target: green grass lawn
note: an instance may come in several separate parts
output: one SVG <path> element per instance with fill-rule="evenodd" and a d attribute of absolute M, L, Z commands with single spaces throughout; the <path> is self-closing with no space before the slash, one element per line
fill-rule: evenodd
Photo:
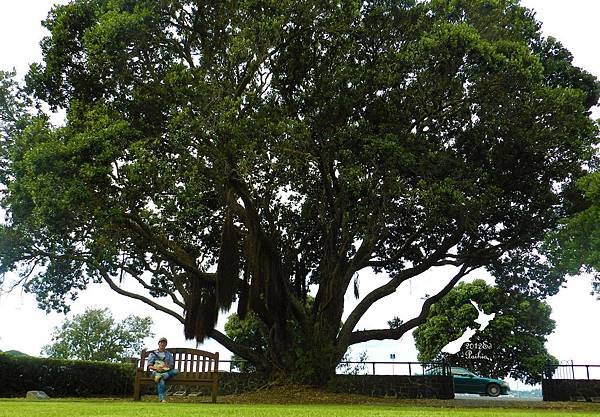
<path fill-rule="evenodd" d="M 78 401 L 57 400 L 39 401 L 13 400 L 0 400 L 0 417 L 85 417 L 89 416 L 100 417 L 186 417 L 190 416 L 199 417 L 294 417 L 298 416 L 321 417 L 385 417 L 389 416 L 400 417 L 404 416 L 419 417 L 463 417 L 467 416 L 488 417 L 500 417 L 541 416 L 545 417 L 564 416 L 600 416 L 600 408 L 572 409 L 567 406 L 557 409 L 480 408 L 454 408 L 402 405 L 326 405 L 320 404 L 286 405 L 184 403 L 169 403 L 165 404 L 150 402 L 88 400 Z"/>

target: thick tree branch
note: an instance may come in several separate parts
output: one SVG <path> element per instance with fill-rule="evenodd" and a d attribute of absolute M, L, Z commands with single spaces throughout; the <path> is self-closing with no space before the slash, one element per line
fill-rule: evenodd
<path fill-rule="evenodd" d="M 396 340 L 402 337 L 407 332 L 425 322 L 427 318 L 430 309 L 432 305 L 446 295 L 458 282 L 462 278 L 474 269 L 464 264 L 459 272 L 454 276 L 442 290 L 433 296 L 429 297 L 423 304 L 420 314 L 416 317 L 404 323 L 398 327 L 391 329 L 378 329 L 353 332 L 350 337 L 348 345 L 359 343 L 371 340 L 377 340 L 392 339 Z"/>
<path fill-rule="evenodd" d="M 268 362 L 265 358 L 246 346 L 236 342 L 221 332 L 216 329 L 212 329 L 207 335 L 235 354 L 251 362 L 256 366 L 263 369 L 269 369 Z"/>
<path fill-rule="evenodd" d="M 286 281 L 285 289 L 289 302 L 289 306 L 292 312 L 298 321 L 299 324 L 305 331 L 308 330 L 308 317 L 305 309 L 303 304 L 300 299 L 294 295 L 293 291 L 290 287 L 289 281 Z"/>
<path fill-rule="evenodd" d="M 353 329 L 369 308 L 377 301 L 393 293 L 401 283 L 424 272 L 445 256 L 446 252 L 460 240 L 462 233 L 457 231 L 445 239 L 440 246 L 427 260 L 416 266 L 400 272 L 393 278 L 385 284 L 375 289 L 365 296 L 348 317 L 338 336 L 338 343 L 346 346 Z"/>
<path fill-rule="evenodd" d="M 385 227 L 385 205 L 382 201 L 373 211 L 368 223 L 369 225 L 368 230 L 355 255 L 351 259 L 347 278 L 346 287 L 349 283 L 352 275 L 362 269 L 369 261 L 379 242 L 384 242 L 390 233 Z M 405 247 L 409 244 L 410 238 L 400 247 L 399 251 L 401 254 Z M 417 235 L 416 231 L 413 236 Z"/>

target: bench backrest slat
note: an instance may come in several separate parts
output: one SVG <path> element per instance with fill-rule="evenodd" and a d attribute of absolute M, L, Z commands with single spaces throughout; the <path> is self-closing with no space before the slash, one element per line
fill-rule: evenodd
<path fill-rule="evenodd" d="M 218 371 L 218 353 L 213 353 L 195 349 L 179 348 L 168 349 L 174 356 L 176 369 L 180 371 L 180 378 L 187 379 L 201 379 L 210 378 L 210 374 Z M 138 368 L 142 370 L 147 370 L 147 358 L 153 350 L 144 349 L 142 350 Z"/>
<path fill-rule="evenodd" d="M 178 348 L 168 349 L 174 356 L 175 366 L 180 372 L 174 379 L 175 384 L 178 381 L 185 384 L 196 384 L 210 387 L 212 403 L 216 402 L 218 391 L 218 380 L 219 376 L 218 372 L 219 352 L 212 353 L 196 349 Z M 141 396 L 141 386 L 146 383 L 154 382 L 147 368 L 147 358 L 153 350 L 143 349 L 141 353 L 138 367 L 134 384 L 134 400 L 140 400 Z"/>

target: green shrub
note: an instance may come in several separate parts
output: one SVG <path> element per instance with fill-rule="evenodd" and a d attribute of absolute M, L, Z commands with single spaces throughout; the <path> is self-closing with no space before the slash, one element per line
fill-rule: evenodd
<path fill-rule="evenodd" d="M 2 376 L 2 384 L 0 384 L 0 397 L 19 397 L 24 396 L 28 390 L 42 390 L 52 397 L 83 397 L 106 396 L 126 396 L 132 394 L 135 371 L 133 364 L 119 364 L 102 362 L 65 360 L 29 357 L 21 357 L 0 353 L 0 368 Z"/>

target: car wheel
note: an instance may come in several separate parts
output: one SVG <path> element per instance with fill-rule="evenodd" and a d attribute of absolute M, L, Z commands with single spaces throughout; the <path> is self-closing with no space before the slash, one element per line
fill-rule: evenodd
<path fill-rule="evenodd" d="M 486 391 L 487 395 L 492 397 L 496 397 L 500 395 L 501 390 L 499 385 L 495 383 L 491 383 L 486 387 Z"/>

